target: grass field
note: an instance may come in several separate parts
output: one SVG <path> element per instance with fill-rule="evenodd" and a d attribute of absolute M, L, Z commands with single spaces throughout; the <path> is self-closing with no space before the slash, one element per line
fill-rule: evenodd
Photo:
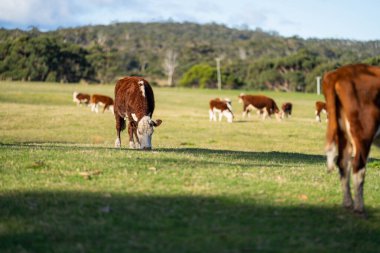
<path fill-rule="evenodd" d="M 337 172 L 327 174 L 323 150 L 326 122 L 316 123 L 314 117 L 314 102 L 324 97 L 310 94 L 280 93 L 263 93 L 274 98 L 279 105 L 289 100 L 294 105 L 293 116 L 281 122 L 271 119 L 263 121 L 255 115 L 249 120 L 241 120 L 242 106 L 237 103 L 237 96 L 241 91 L 228 91 L 154 88 L 156 99 L 155 119 L 160 118 L 164 122 L 153 134 L 153 151 L 128 150 L 127 133 L 122 134 L 122 149 L 113 148 L 116 135 L 113 116 L 110 112 L 95 114 L 87 107 L 77 107 L 72 101 L 73 90 L 91 93 L 113 94 L 113 86 L 97 86 L 0 82 L 0 252 L 219 252 L 379 252 L 380 244 L 380 149 L 372 148 L 365 186 L 365 202 L 369 216 L 366 221 L 341 208 L 341 194 Z M 216 96 L 232 98 L 235 115 L 235 123 L 208 122 L 208 100 Z"/>

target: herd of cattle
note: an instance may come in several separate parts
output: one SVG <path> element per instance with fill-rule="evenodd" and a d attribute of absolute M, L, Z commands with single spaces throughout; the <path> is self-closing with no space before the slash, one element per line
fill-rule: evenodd
<path fill-rule="evenodd" d="M 242 118 L 244 118 L 248 115 L 250 118 L 250 111 L 256 110 L 258 114 L 262 115 L 262 119 L 266 119 L 268 115 L 269 117 L 274 114 L 278 120 L 285 118 L 290 117 L 292 113 L 293 104 L 291 102 L 287 102 L 283 103 L 280 110 L 276 103 L 273 99 L 266 96 L 260 95 L 248 95 L 242 94 L 238 96 L 239 102 L 243 104 L 243 111 Z M 216 121 L 216 115 L 218 114 L 219 121 L 221 121 L 224 115 L 229 123 L 233 122 L 234 115 L 232 109 L 231 100 L 228 98 L 222 99 L 220 98 L 210 99 L 209 106 L 209 115 L 210 121 Z M 321 122 L 320 114 L 323 113 L 327 114 L 326 105 L 323 101 L 316 101 L 315 105 L 315 109 L 316 121 Z"/>
<path fill-rule="evenodd" d="M 323 91 L 326 102 L 316 101 L 316 120 L 321 122 L 321 112 L 328 113 L 326 140 L 327 167 L 331 170 L 336 166 L 339 168 L 341 185 L 343 193 L 343 206 L 364 216 L 364 208 L 363 193 L 366 163 L 372 143 L 377 141 L 376 137 L 380 134 L 380 68 L 363 64 L 356 64 L 345 66 L 325 74 L 323 80 Z M 121 146 L 120 132 L 126 128 L 126 121 L 128 121 L 129 144 L 131 148 L 152 149 L 151 140 L 154 128 L 159 126 L 163 121 L 152 119 L 155 106 L 153 90 L 147 81 L 139 77 L 125 77 L 117 82 L 115 89 L 115 103 L 111 97 L 96 94 L 91 95 L 80 93 L 73 93 L 74 102 L 90 105 L 92 110 L 98 112 L 98 105 L 104 105 L 103 111 L 108 109 L 114 112 L 116 122 L 117 138 L 115 142 L 116 148 Z M 275 115 L 279 119 L 290 116 L 292 112 L 292 104 L 288 102 L 283 104 L 280 111 L 273 99 L 265 96 L 240 94 L 239 102 L 243 104 L 243 117 L 249 116 L 251 111 L 255 109 L 264 119 L 268 116 Z M 225 116 L 228 122 L 232 122 L 234 117 L 230 100 L 217 98 L 209 102 L 209 113 L 210 121 L 216 121 L 216 114 L 219 113 L 219 121 Z M 354 191 L 354 198 L 352 198 L 350 187 L 350 178 L 351 170 L 353 175 Z"/>

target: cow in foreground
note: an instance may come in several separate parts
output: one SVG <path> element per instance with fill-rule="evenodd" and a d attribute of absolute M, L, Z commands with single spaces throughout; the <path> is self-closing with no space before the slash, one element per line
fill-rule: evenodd
<path fill-rule="evenodd" d="M 315 106 L 315 110 L 316 120 L 317 122 L 321 122 L 321 118 L 320 115 L 323 111 L 324 114 L 328 114 L 327 113 L 326 103 L 321 101 L 316 101 Z"/>
<path fill-rule="evenodd" d="M 255 109 L 258 110 L 258 113 L 263 114 L 263 119 L 264 119 L 268 116 L 275 114 L 277 119 L 279 120 L 281 115 L 280 116 L 280 111 L 277 105 L 273 99 L 262 95 L 248 95 L 242 94 L 238 96 L 239 100 L 239 103 L 243 103 L 243 119 L 248 113 L 248 117 L 250 112 L 250 111 Z"/>
<path fill-rule="evenodd" d="M 234 117 L 232 110 L 231 101 L 232 100 L 226 99 L 223 100 L 219 98 L 215 98 L 210 100 L 209 105 L 210 106 L 209 113 L 210 121 L 214 120 L 215 122 L 216 120 L 216 114 L 219 113 L 219 121 L 223 120 L 222 119 L 222 115 L 226 117 L 228 122 L 231 123 Z"/>
<path fill-rule="evenodd" d="M 88 105 L 90 102 L 91 97 L 90 95 L 85 93 L 81 93 L 74 91 L 73 94 L 73 102 L 74 102 L 78 105 L 84 104 Z"/>
<path fill-rule="evenodd" d="M 323 91 L 326 101 L 326 105 L 329 117 L 327 128 L 326 142 L 327 166 L 331 171 L 335 164 L 339 169 L 341 185 L 343 192 L 343 206 L 347 208 L 353 208 L 355 212 L 365 215 L 364 208 L 363 193 L 366 169 L 366 164 L 372 142 L 378 141 L 377 137 L 379 133 L 380 117 L 380 68 L 361 64 L 355 65 L 348 65 L 326 74 L 323 81 Z M 350 178 L 352 168 L 354 191 L 354 199 L 352 199 L 350 187 Z"/>
<path fill-rule="evenodd" d="M 99 106 L 103 106 L 103 114 L 106 109 L 107 109 L 111 111 L 112 113 L 114 110 L 114 102 L 112 98 L 108 96 L 96 94 L 93 94 L 91 97 L 91 111 L 95 111 L 97 114 L 99 111 Z"/>
<path fill-rule="evenodd" d="M 157 127 L 163 122 L 158 118 L 156 122 L 152 118 L 155 107 L 154 93 L 151 87 L 147 81 L 140 77 L 126 77 L 117 81 L 115 88 L 115 106 L 114 111 L 116 123 L 117 138 L 115 142 L 115 147 L 120 147 L 121 143 L 120 132 L 126 128 L 126 118 L 128 122 L 129 144 L 130 148 L 151 149 L 152 147 L 152 135 L 155 127 Z"/>
<path fill-rule="evenodd" d="M 281 114 L 281 118 L 287 117 L 286 118 L 291 116 L 292 112 L 292 103 L 288 102 L 284 103 L 283 103 L 281 108 L 282 108 Z"/>

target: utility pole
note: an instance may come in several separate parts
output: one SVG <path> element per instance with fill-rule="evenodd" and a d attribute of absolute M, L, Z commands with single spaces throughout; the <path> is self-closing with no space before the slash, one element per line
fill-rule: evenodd
<path fill-rule="evenodd" d="M 218 56 L 220 57 L 215 58 L 217 66 L 217 72 L 218 86 L 218 90 L 221 90 L 221 76 L 220 65 L 220 61 L 221 61 L 223 57 Z"/>
<path fill-rule="evenodd" d="M 320 91 L 321 81 L 321 77 L 319 76 L 316 77 L 317 83 L 317 94 L 320 95 Z"/>

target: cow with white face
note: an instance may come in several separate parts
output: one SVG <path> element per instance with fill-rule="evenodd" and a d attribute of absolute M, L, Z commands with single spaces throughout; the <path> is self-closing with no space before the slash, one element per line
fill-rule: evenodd
<path fill-rule="evenodd" d="M 158 127 L 162 122 L 158 118 L 155 122 L 152 117 L 155 105 L 153 90 L 147 81 L 140 77 L 126 77 L 117 81 L 115 88 L 115 100 L 114 111 L 116 122 L 117 138 L 115 142 L 115 147 L 120 147 L 121 143 L 120 132 L 126 128 L 126 118 L 128 122 L 129 144 L 130 148 L 148 149 L 152 149 L 152 136 L 154 131 L 154 127 Z"/>
<path fill-rule="evenodd" d="M 214 120 L 215 122 L 216 120 L 216 114 L 219 113 L 219 121 L 221 121 L 223 116 L 227 117 L 227 122 L 232 123 L 234 116 L 232 111 L 231 100 L 227 98 L 223 100 L 219 98 L 215 98 L 217 99 L 211 99 L 209 103 L 210 109 L 209 108 L 209 113 L 210 121 Z"/>
<path fill-rule="evenodd" d="M 81 93 L 74 91 L 73 94 L 73 102 L 74 102 L 78 105 L 84 104 L 87 105 L 90 103 L 91 96 L 90 95 L 85 93 Z"/>

